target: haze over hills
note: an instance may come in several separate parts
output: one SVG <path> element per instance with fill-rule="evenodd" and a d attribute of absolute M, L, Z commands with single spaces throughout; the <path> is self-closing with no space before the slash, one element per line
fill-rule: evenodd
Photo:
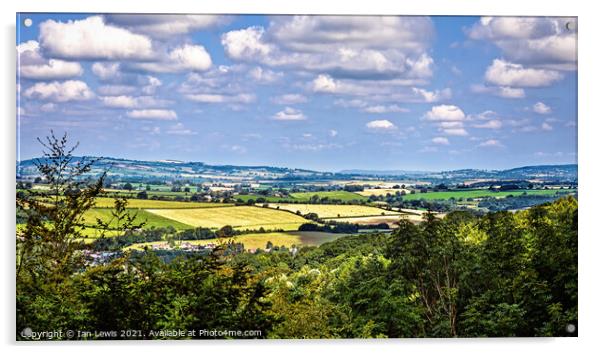
<path fill-rule="evenodd" d="M 481 179 L 512 180 L 520 180 L 539 179 L 553 181 L 577 181 L 577 164 L 557 165 L 525 166 L 504 170 L 492 170 L 466 169 L 434 172 L 430 171 L 382 170 L 343 170 L 338 173 L 315 171 L 305 169 L 263 166 L 208 165 L 202 162 L 189 162 L 172 160 L 150 161 L 133 160 L 107 157 L 101 158 L 95 163 L 91 174 L 99 174 L 108 170 L 110 176 L 126 178 L 137 178 L 148 179 L 152 178 L 171 179 L 185 178 L 190 179 L 228 178 L 247 179 L 266 179 L 270 180 L 287 179 L 356 179 L 360 178 L 401 179 L 409 179 L 435 181 L 439 180 L 452 182 L 460 180 Z M 37 170 L 35 166 L 36 159 L 29 159 L 17 163 L 17 177 L 26 179 L 37 176 Z M 94 157 L 74 157 L 74 163 L 83 159 L 94 159 Z"/>

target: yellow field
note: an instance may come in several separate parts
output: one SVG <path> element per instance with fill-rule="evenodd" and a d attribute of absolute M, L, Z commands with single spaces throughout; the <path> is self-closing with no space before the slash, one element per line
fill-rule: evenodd
<path fill-rule="evenodd" d="M 364 189 L 363 191 L 359 192 L 354 192 L 357 194 L 368 197 L 373 195 L 378 196 L 385 196 L 388 194 L 394 195 L 399 192 L 400 193 L 405 190 L 406 194 L 410 194 L 410 190 L 404 189 L 396 189 L 384 188 L 376 189 L 372 188 L 370 189 Z"/>
<path fill-rule="evenodd" d="M 296 215 L 287 212 L 266 208 L 250 206 L 236 206 L 238 207 L 216 208 L 184 209 L 147 209 L 148 212 L 186 224 L 196 227 L 220 228 L 227 225 L 240 229 L 257 229 L 261 227 L 268 229 L 297 230 L 300 225 L 309 221 Z"/>
<path fill-rule="evenodd" d="M 335 234 L 320 232 L 291 232 L 287 233 L 281 232 L 275 232 L 271 233 L 263 233 L 242 235 L 229 238 L 202 240 L 182 241 L 183 242 L 198 245 L 202 245 L 222 243 L 226 243 L 230 241 L 243 243 L 246 249 L 264 249 L 268 241 L 271 241 L 274 246 L 283 246 L 290 247 L 294 245 L 299 246 L 304 245 L 306 246 L 317 245 L 334 240 L 340 237 L 347 236 L 346 234 Z M 165 241 L 152 242 L 136 244 L 129 246 L 123 250 L 133 249 L 142 250 L 145 246 L 150 248 L 154 245 L 165 244 Z"/>
<path fill-rule="evenodd" d="M 146 208 L 159 209 L 168 209 L 175 208 L 173 209 L 192 208 L 205 208 L 226 207 L 231 206 L 231 204 L 211 203 L 187 202 L 154 200 L 132 199 L 128 199 L 128 203 L 127 208 L 146 209 Z M 114 198 L 96 198 L 96 208 L 114 208 Z"/>
<path fill-rule="evenodd" d="M 375 207 L 356 205 L 332 205 L 310 204 L 298 204 L 276 203 L 270 203 L 268 207 L 275 209 L 278 207 L 283 210 L 287 210 L 295 213 L 298 211 L 304 215 L 308 213 L 316 213 L 321 218 L 353 217 L 366 216 L 376 216 L 384 214 L 385 215 L 398 215 L 401 213 L 394 211 L 389 211 Z"/>

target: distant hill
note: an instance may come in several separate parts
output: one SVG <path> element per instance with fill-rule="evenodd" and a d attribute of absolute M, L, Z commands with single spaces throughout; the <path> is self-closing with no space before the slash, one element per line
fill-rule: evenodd
<path fill-rule="evenodd" d="M 421 171 L 385 170 L 381 171 L 361 170 L 345 170 L 335 173 L 315 171 L 304 169 L 264 166 L 209 165 L 202 162 L 190 162 L 171 160 L 147 161 L 112 158 L 101 158 L 93 167 L 90 175 L 99 175 L 105 171 L 109 171 L 107 175 L 123 179 L 154 179 L 167 180 L 180 179 L 201 180 L 214 179 L 233 180 L 324 180 L 336 178 L 355 179 L 368 177 L 390 179 L 407 179 L 422 180 L 434 182 L 441 181 L 452 183 L 473 179 L 522 180 L 540 179 L 548 181 L 560 180 L 565 181 L 577 181 L 577 164 L 528 166 L 504 170 L 490 170 L 468 169 L 435 172 Z M 29 159 L 17 163 L 17 178 L 31 178 L 39 175 L 34 163 L 35 159 Z M 74 157 L 74 163 L 83 159 L 91 159 L 95 157 Z"/>

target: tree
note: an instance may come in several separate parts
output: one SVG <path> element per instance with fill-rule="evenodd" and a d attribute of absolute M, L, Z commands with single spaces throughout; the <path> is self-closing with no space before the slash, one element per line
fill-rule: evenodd
<path fill-rule="evenodd" d="M 129 183 L 125 183 L 123 187 L 123 189 L 130 191 L 134 189 L 132 188 L 134 188 L 132 184 L 128 182 Z"/>

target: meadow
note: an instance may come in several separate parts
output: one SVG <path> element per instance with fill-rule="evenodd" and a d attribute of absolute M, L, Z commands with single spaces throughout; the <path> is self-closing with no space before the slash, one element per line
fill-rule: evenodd
<path fill-rule="evenodd" d="M 481 189 L 477 190 L 469 190 L 449 191 L 433 192 L 410 194 L 403 196 L 403 200 L 447 200 L 453 198 L 457 199 L 464 198 L 464 199 L 469 198 L 489 197 L 504 198 L 510 196 L 518 196 L 524 193 L 528 195 L 555 196 L 558 193 L 575 193 L 576 189 L 566 189 L 562 190 L 552 189 L 523 190 L 497 191 L 493 191 L 486 189 Z"/>
<path fill-rule="evenodd" d="M 199 208 L 212 208 L 233 206 L 231 204 L 213 203 L 191 202 L 169 201 L 142 199 L 127 199 L 128 203 L 127 208 L 136 209 L 164 209 Z M 103 197 L 101 198 L 96 198 L 96 208 L 114 208 L 115 204 L 114 203 L 115 199 Z"/>
<path fill-rule="evenodd" d="M 233 242 L 244 244 L 245 249 L 264 249 L 269 241 L 275 246 L 284 246 L 289 248 L 295 245 L 298 246 L 302 245 L 307 246 L 317 246 L 344 236 L 349 236 L 346 234 L 336 234 L 321 232 L 306 232 L 299 231 L 295 232 L 276 232 L 266 233 L 248 234 L 226 238 L 201 240 L 181 241 L 176 241 L 176 245 L 183 243 L 187 243 L 195 245 L 204 245 Z M 166 241 L 157 241 L 131 245 L 123 250 L 131 249 L 142 250 L 146 247 L 150 248 L 154 245 L 166 244 Z"/>
<path fill-rule="evenodd" d="M 344 191 L 325 191 L 321 192 L 305 192 L 291 193 L 290 195 L 295 199 L 301 201 L 309 201 L 312 197 L 317 195 L 320 198 L 326 198 L 339 200 L 344 201 L 363 200 L 367 200 L 368 198 L 355 193 Z"/>
<path fill-rule="evenodd" d="M 316 213 L 321 218 L 333 218 L 348 217 L 369 216 L 392 215 L 398 215 L 401 213 L 394 211 L 390 211 L 370 206 L 354 205 L 339 205 L 317 204 L 297 204 L 275 203 L 270 203 L 269 206 L 271 208 L 290 211 L 294 213 L 299 212 L 303 215 L 310 213 Z"/>
<path fill-rule="evenodd" d="M 144 222 L 143 228 L 154 228 L 173 226 L 176 230 L 180 230 L 192 228 L 192 226 L 151 213 L 143 209 L 132 211 L 134 210 L 129 211 L 130 215 L 137 214 L 134 223 L 137 224 Z M 84 222 L 87 226 L 94 227 L 97 225 L 97 219 L 100 219 L 104 222 L 109 223 L 109 228 L 118 228 L 117 221 L 112 215 L 112 209 L 104 208 L 95 208 L 87 211 L 84 215 Z"/>
<path fill-rule="evenodd" d="M 265 229 L 270 229 L 297 230 L 301 224 L 308 222 L 306 219 L 288 212 L 271 209 L 252 206 L 235 206 L 237 207 L 217 208 L 181 209 L 148 209 L 147 211 L 156 215 L 189 225 L 196 227 L 219 228 L 228 225 L 238 229 L 258 229 L 262 227 Z"/>

